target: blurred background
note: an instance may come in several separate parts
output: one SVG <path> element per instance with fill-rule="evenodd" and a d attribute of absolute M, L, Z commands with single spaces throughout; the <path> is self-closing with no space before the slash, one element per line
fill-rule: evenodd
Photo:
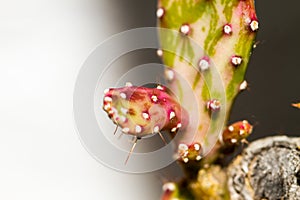
<path fill-rule="evenodd" d="M 0 198 L 9 200 L 13 199 L 90 199 L 136 199 L 151 200 L 159 198 L 163 181 L 176 179 L 178 167 L 170 166 L 156 173 L 137 175 L 124 174 L 105 167 L 92 158 L 82 146 L 75 130 L 72 107 L 74 84 L 82 64 L 94 48 L 109 36 L 129 29 L 156 25 L 155 11 L 156 7 L 156 0 L 48 0 L 6 1 L 0 0 L 0 89 L 1 93 L 0 104 L 0 189 Z M 290 106 L 294 102 L 300 101 L 300 68 L 299 63 L 300 29 L 298 25 L 300 18 L 299 9 L 300 1 L 256 1 L 257 14 L 260 20 L 260 29 L 257 39 L 259 43 L 253 54 L 246 77 L 251 88 L 239 95 L 234 106 L 230 121 L 247 119 L 255 125 L 255 130 L 250 140 L 270 135 L 286 134 L 293 136 L 300 136 L 300 111 Z M 132 66 L 152 62 L 160 62 L 154 50 L 149 52 L 137 53 L 128 59 L 125 65 Z"/>

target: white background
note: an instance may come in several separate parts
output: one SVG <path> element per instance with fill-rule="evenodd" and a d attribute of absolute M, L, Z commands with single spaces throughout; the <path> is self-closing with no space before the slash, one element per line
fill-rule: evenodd
<path fill-rule="evenodd" d="M 93 159 L 82 146 L 75 130 L 72 111 L 72 98 L 75 80 L 82 64 L 89 54 L 99 43 L 112 34 L 118 32 L 118 23 L 122 22 L 114 17 L 114 8 L 108 1 L 84 0 L 12 0 L 8 1 L 0 1 L 0 122 L 0 199 L 10 200 L 21 199 L 39 200 L 68 199 L 76 200 L 89 199 L 136 199 L 151 200 L 159 198 L 161 182 L 157 176 L 151 175 L 135 175 L 123 174 L 104 167 Z"/>

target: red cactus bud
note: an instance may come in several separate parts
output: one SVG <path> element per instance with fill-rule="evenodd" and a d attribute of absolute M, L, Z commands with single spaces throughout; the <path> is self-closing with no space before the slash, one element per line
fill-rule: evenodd
<path fill-rule="evenodd" d="M 107 112 L 109 117 L 120 127 L 124 133 L 140 137 L 160 132 L 162 130 L 168 130 L 172 132 L 177 132 L 179 128 L 187 127 L 188 121 L 187 113 L 174 98 L 167 92 L 165 87 L 159 86 L 156 88 L 151 88 L 131 86 L 120 88 L 111 88 L 105 91 L 105 94 L 103 102 L 103 109 Z"/>
<path fill-rule="evenodd" d="M 238 143 L 243 140 L 244 140 L 252 133 L 253 127 L 247 120 L 242 120 L 244 121 L 239 121 L 227 127 L 224 131 L 222 135 L 222 142 L 228 145 L 232 145 Z"/>
<path fill-rule="evenodd" d="M 189 162 L 190 160 L 195 161 L 200 161 L 202 152 L 202 148 L 200 144 L 198 143 L 194 143 L 190 145 L 189 146 L 185 144 L 179 144 L 178 149 L 178 154 L 179 160 L 185 163 Z"/>

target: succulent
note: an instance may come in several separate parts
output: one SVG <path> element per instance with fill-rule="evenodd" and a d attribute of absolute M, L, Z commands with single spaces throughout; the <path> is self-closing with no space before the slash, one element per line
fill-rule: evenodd
<path fill-rule="evenodd" d="M 222 155 L 225 148 L 230 148 L 243 141 L 251 134 L 253 127 L 246 119 L 226 126 L 231 107 L 237 94 L 247 88 L 247 82 L 244 78 L 252 50 L 255 46 L 255 38 L 258 27 L 258 23 L 253 0 L 159 0 L 157 12 L 158 26 L 163 30 L 159 32 L 161 47 L 158 53 L 166 66 L 166 79 L 171 90 L 179 97 L 181 105 L 190 113 L 196 108 L 199 115 L 199 123 L 190 115 L 190 122 L 178 145 L 178 156 L 187 175 L 184 184 L 175 182 L 176 188 L 171 194 L 169 190 L 163 194 L 163 199 L 229 199 L 226 183 L 226 169 L 213 165 Z M 184 94 L 186 82 L 190 86 L 196 99 L 192 106 L 189 98 Z M 194 143 L 201 147 L 199 151 L 195 154 Z M 179 32 L 179 34 L 171 33 L 163 29 L 170 29 Z M 169 74 L 176 74 L 171 79 Z M 205 156 L 201 160 L 199 155 Z"/>
<path fill-rule="evenodd" d="M 184 0 L 180 1 L 172 0 L 159 0 L 157 14 L 159 26 L 169 30 L 174 30 L 180 34 L 172 34 L 162 31 L 160 33 L 161 48 L 158 52 L 166 66 L 165 77 L 173 94 L 163 86 L 152 88 L 130 86 L 106 90 L 103 107 L 115 124 L 121 127 L 123 132 L 140 138 L 149 134 L 158 133 L 162 130 L 168 130 L 173 133 L 182 127 L 186 130 L 178 146 L 178 157 L 187 162 L 191 159 L 198 160 L 202 152 L 207 153 L 213 145 L 217 142 L 216 138 L 223 132 L 222 143 L 236 143 L 251 134 L 252 126 L 246 121 L 234 124 L 223 130 L 223 126 L 230 113 L 230 109 L 236 95 L 247 87 L 244 77 L 258 27 L 258 23 L 254 8 L 254 2 L 250 0 Z M 196 101 L 191 103 L 190 99 L 186 93 L 187 89 L 183 82 L 187 82 L 192 89 Z M 200 123 L 196 123 L 191 114 L 195 109 L 199 116 Z M 189 148 L 195 144 L 200 146 L 196 154 Z M 217 78 L 222 85 L 217 85 Z M 242 125 L 245 130 L 240 131 Z M 239 135 L 242 131 L 245 135 Z M 178 101 L 174 100 L 176 95 Z"/>
<path fill-rule="evenodd" d="M 228 199 L 229 197 L 226 181 L 226 173 L 224 168 L 217 163 L 218 158 L 224 156 L 222 151 L 227 148 L 231 148 L 243 141 L 251 134 L 253 127 L 246 119 L 226 126 L 231 107 L 236 96 L 239 92 L 247 88 L 247 82 L 244 78 L 258 28 L 258 22 L 255 11 L 253 0 L 159 0 L 157 12 L 161 49 L 157 49 L 157 55 L 161 57 L 165 65 L 165 78 L 168 84 L 167 86 L 159 85 L 155 88 L 140 87 L 129 85 L 122 88 L 111 88 L 106 90 L 103 102 L 103 108 L 115 124 L 122 128 L 122 132 L 134 136 L 137 140 L 149 134 L 158 134 L 163 138 L 161 131 L 168 130 L 173 137 L 180 129 L 182 131 L 175 150 L 179 162 L 187 173 L 187 178 L 177 183 L 168 183 L 163 186 L 164 192 L 162 199 Z M 192 91 L 190 95 L 187 91 Z"/>
<path fill-rule="evenodd" d="M 167 76 L 166 78 L 169 82 L 169 86 L 174 93 L 179 96 L 185 96 L 182 94 L 185 89 L 182 82 L 188 82 L 195 95 L 196 101 L 193 106 L 189 106 L 190 102 L 189 98 L 182 97 L 180 104 L 190 112 L 197 107 L 199 115 L 199 123 L 190 123 L 186 130 L 187 134 L 183 137 L 182 141 L 185 141 L 184 137 L 189 137 L 192 132 L 194 135 L 193 143 L 198 143 L 203 145 L 205 155 L 215 143 L 218 135 L 224 131 L 216 128 L 222 126 L 222 115 L 225 115 L 224 123 L 228 118 L 232 104 L 237 94 L 242 90 L 246 89 L 247 83 L 244 79 L 244 77 L 254 43 L 255 36 L 258 29 L 258 22 L 255 11 L 254 0 L 159 0 L 157 14 L 159 27 L 179 31 L 178 35 L 160 32 L 161 52 L 160 54 L 165 65 L 167 65 L 166 74 L 173 71 L 180 75 L 181 79 L 174 77 L 171 81 Z M 221 79 L 222 87 L 217 86 L 217 78 Z"/>

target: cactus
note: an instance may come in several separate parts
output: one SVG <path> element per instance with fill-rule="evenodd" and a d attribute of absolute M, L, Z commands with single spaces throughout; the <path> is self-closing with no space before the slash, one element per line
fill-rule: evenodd
<path fill-rule="evenodd" d="M 234 124 L 223 130 L 223 126 L 230 112 L 231 106 L 236 95 L 247 87 L 244 77 L 258 27 L 258 23 L 255 12 L 253 0 L 184 0 L 180 1 L 174 0 L 159 0 L 157 14 L 159 26 L 166 29 L 178 31 L 179 35 L 161 30 L 160 34 L 161 48 L 157 52 L 166 65 L 165 77 L 169 84 L 170 90 L 160 85 L 156 88 L 135 87 L 130 85 L 123 88 L 106 89 L 103 104 L 103 108 L 117 126 L 122 128 L 122 132 L 135 136 L 136 140 L 150 134 L 158 133 L 163 138 L 160 131 L 167 130 L 173 134 L 177 132 L 179 128 L 185 131 L 180 138 L 177 150 L 177 158 L 184 163 L 191 161 L 200 161 L 203 155 L 211 154 L 201 162 L 201 165 L 213 162 L 219 155 L 222 146 L 231 146 L 245 140 L 252 130 L 252 126 L 245 120 Z M 185 93 L 187 89 L 183 82 L 187 82 L 192 89 L 195 100 L 191 105 L 189 96 Z M 200 123 L 196 123 L 191 113 L 196 110 Z M 179 100 L 174 101 L 176 95 Z M 219 135 L 221 136 L 218 142 Z"/>
<path fill-rule="evenodd" d="M 169 82 L 170 87 L 179 97 L 182 92 L 182 87 L 181 80 L 188 81 L 196 97 L 200 123 L 190 124 L 186 132 L 196 132 L 193 141 L 203 145 L 204 153 L 208 153 L 210 146 L 214 145 L 215 139 L 222 131 L 215 128 L 221 119 L 219 116 L 212 116 L 211 112 L 223 112 L 226 121 L 228 118 L 232 104 L 236 95 L 247 87 L 247 83 L 244 79 L 244 77 L 258 27 L 258 23 L 254 7 L 254 0 L 184 0 L 180 1 L 174 0 L 159 0 L 157 13 L 158 21 L 158 25 L 162 28 L 172 29 L 180 32 L 180 35 L 160 33 L 160 40 L 162 48 L 161 52 L 162 60 L 170 69 L 165 69 L 168 71 L 172 70 L 178 72 L 182 77 L 182 79 L 174 79 Z M 212 73 L 214 67 L 219 74 L 225 90 L 225 98 L 215 84 L 216 76 Z M 190 102 L 189 98 L 181 98 L 181 103 L 189 112 L 196 107 L 189 107 Z M 188 38 L 191 38 L 199 46 L 203 49 L 200 53 Z M 182 141 L 185 141 L 189 134 L 185 134 Z"/>
<path fill-rule="evenodd" d="M 222 125 L 222 114 L 227 122 L 230 110 L 237 93 L 247 88 L 247 82 L 244 77 L 253 47 L 258 25 L 253 0 L 159 0 L 157 12 L 158 27 L 179 31 L 179 35 L 167 33 L 163 30 L 159 32 L 161 47 L 158 53 L 166 66 L 166 78 L 172 91 L 180 97 L 180 103 L 190 114 L 197 106 L 200 123 L 190 123 L 187 127 L 181 141 L 178 145 L 178 157 L 187 173 L 186 179 L 179 183 L 172 183 L 176 186 L 172 192 L 165 190 L 163 200 L 172 199 L 229 199 L 228 191 L 226 185 L 226 174 L 225 169 L 212 165 L 221 155 L 224 148 L 229 148 L 246 139 L 252 131 L 252 126 L 245 120 L 233 124 L 218 131 L 218 126 Z M 187 81 L 196 97 L 195 106 L 190 106 L 190 99 L 183 96 L 183 81 Z M 224 87 L 219 87 L 216 82 L 219 77 Z M 201 151 L 195 151 L 194 144 L 201 146 Z M 199 163 L 199 155 L 207 155 Z M 176 74 L 181 76 L 180 78 L 175 76 L 169 77 L 168 74 Z M 191 133 L 193 138 L 191 145 L 185 141 L 190 141 Z"/>

